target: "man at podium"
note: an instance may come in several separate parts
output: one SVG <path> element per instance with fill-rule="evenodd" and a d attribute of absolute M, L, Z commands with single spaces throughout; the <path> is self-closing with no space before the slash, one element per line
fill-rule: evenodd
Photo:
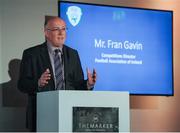
<path fill-rule="evenodd" d="M 19 90 L 23 92 L 28 94 L 27 120 L 27 127 L 32 131 L 36 131 L 36 92 L 46 91 L 59 90 L 92 90 L 95 84 L 96 80 L 96 72 L 97 71 L 93 70 L 92 74 L 88 68 L 87 69 L 88 80 L 84 80 L 84 77 L 81 65 L 79 56 L 77 51 L 65 45 L 64 44 L 66 37 L 66 23 L 61 18 L 54 16 L 47 16 L 45 20 L 44 29 L 44 33 L 46 41 L 42 44 L 24 50 L 21 63 L 20 70 L 20 75 L 18 85 Z"/>

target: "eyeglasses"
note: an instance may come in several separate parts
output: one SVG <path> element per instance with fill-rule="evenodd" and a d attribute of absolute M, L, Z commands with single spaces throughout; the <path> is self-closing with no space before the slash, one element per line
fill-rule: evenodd
<path fill-rule="evenodd" d="M 65 27 L 54 27 L 50 29 L 49 28 L 45 29 L 49 31 L 59 32 L 63 32 L 67 31 L 67 28 Z"/>

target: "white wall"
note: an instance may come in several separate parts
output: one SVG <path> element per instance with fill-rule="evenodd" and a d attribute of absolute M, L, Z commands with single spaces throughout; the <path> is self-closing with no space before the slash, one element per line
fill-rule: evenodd
<path fill-rule="evenodd" d="M 3 10 L 2 7 L 3 9 L 2 4 L 2 0 L 0 0 L 0 57 L 2 57 L 2 32 L 1 34 L 2 30 L 2 14 Z M 1 63 L 1 59 L 0 61 L 0 82 L 2 79 L 2 67 L 1 69 L 2 64 Z"/>
<path fill-rule="evenodd" d="M 2 10 L 2 0 L 0 0 L 0 57 L 2 57 L 2 48 L 1 47 L 2 47 L 2 12 L 3 10 Z M 2 81 L 2 63 L 1 62 L 2 62 L 1 58 L 0 58 L 0 81 Z M 2 93 L 1 93 L 1 86 L 0 86 L 0 106 L 2 102 L 2 95 L 1 95 Z M 2 83 L 0 82 L 0 83 Z"/>
<path fill-rule="evenodd" d="M 9 80 L 9 76 L 7 74 L 7 67 L 10 60 L 14 58 L 21 58 L 22 51 L 26 48 L 37 44 L 42 42 L 44 40 L 43 33 L 43 29 L 44 15 L 48 14 L 57 15 L 57 4 L 56 0 L 7 0 L 3 0 L 4 4 L 4 14 L 3 19 L 4 23 L 2 31 L 3 31 L 3 43 L 2 47 L 3 51 L 2 50 L 3 58 L 3 82 Z"/>

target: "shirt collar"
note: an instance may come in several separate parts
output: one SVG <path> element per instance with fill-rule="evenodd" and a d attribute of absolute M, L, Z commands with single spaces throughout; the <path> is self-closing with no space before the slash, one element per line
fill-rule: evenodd
<path fill-rule="evenodd" d="M 62 54 L 62 47 L 54 47 L 51 43 L 47 41 L 48 52 L 49 50 L 50 54 L 54 54 L 54 50 L 56 49 L 59 49 L 61 52 Z"/>

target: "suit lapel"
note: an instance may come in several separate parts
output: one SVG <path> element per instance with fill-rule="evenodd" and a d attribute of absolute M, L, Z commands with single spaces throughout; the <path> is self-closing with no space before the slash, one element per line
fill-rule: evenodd
<path fill-rule="evenodd" d="M 50 69 L 51 79 L 53 79 L 49 81 L 50 86 L 54 88 L 55 88 L 54 80 L 53 71 L 50 59 L 47 46 L 47 45 L 46 41 L 43 45 L 42 43 L 42 51 L 40 52 L 41 54 L 41 58 L 46 66 L 45 70 L 46 69 L 49 68 Z"/>
<path fill-rule="evenodd" d="M 68 67 L 69 55 L 69 53 L 67 48 L 64 44 L 63 47 L 63 53 L 64 67 L 64 73 L 65 83 L 65 87 L 67 90 L 67 85 L 66 87 L 67 83 L 67 75 L 68 69 L 67 71 Z"/>

